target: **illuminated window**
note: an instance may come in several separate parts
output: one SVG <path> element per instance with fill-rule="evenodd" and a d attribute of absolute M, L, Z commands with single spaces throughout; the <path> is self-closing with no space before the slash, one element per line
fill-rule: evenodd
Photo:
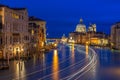
<path fill-rule="evenodd" d="M 13 18 L 18 19 L 19 19 L 19 15 L 13 13 L 12 16 Z"/>
<path fill-rule="evenodd" d="M 33 31 L 32 29 L 31 34 L 34 35 L 34 30 Z"/>

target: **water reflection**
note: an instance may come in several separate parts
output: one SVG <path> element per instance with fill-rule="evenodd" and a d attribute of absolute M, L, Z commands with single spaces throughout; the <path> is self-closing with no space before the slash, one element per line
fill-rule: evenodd
<path fill-rule="evenodd" d="M 41 65 L 43 72 L 42 70 L 42 75 L 40 76 L 45 76 L 43 75 L 47 72 L 43 69 L 46 67 L 45 59 L 45 55 L 42 51 L 39 55 L 40 55 L 40 61 Z"/>
<path fill-rule="evenodd" d="M 54 74 L 53 75 L 53 80 L 58 80 L 59 78 L 59 73 L 56 72 L 59 70 L 59 66 L 58 55 L 58 51 L 56 50 L 54 50 L 53 61 L 53 65 L 52 70 Z"/>
<path fill-rule="evenodd" d="M 42 57 L 43 61 L 43 65 L 45 65 L 45 54 L 43 52 Z"/>
<path fill-rule="evenodd" d="M 111 52 L 111 50 L 110 49 L 100 48 L 95 48 L 95 49 L 98 54 L 99 60 L 98 59 L 99 63 L 98 74 L 97 73 L 98 77 L 99 78 L 101 79 L 99 80 L 120 80 L 120 54 L 115 52 Z"/>
<path fill-rule="evenodd" d="M 36 64 L 36 55 L 34 53 L 33 58 L 33 66 L 37 65 Z"/>
<path fill-rule="evenodd" d="M 21 61 L 17 63 L 16 72 L 17 78 L 19 78 L 19 79 L 25 76 L 26 74 L 26 70 L 24 61 Z M 25 77 L 24 80 L 26 80 Z"/>
<path fill-rule="evenodd" d="M 71 60 L 73 60 L 70 62 L 74 63 L 74 62 L 75 58 L 74 60 L 75 56 L 75 51 L 74 53 L 75 47 L 74 49 L 74 45 L 73 43 L 70 47 L 70 51 L 72 58 Z"/>
<path fill-rule="evenodd" d="M 67 58 L 66 57 L 66 50 L 65 45 L 62 45 L 60 48 L 62 55 L 63 59 Z"/>
<path fill-rule="evenodd" d="M 86 59 L 88 57 L 89 47 L 88 43 L 87 45 L 86 43 Z"/>

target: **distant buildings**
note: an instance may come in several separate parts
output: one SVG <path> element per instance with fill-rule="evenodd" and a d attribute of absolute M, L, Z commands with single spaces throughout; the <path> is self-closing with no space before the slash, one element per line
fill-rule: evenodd
<path fill-rule="evenodd" d="M 64 33 L 61 39 L 61 42 L 64 43 L 68 42 L 67 41 L 67 38 Z"/>
<path fill-rule="evenodd" d="M 90 38 L 88 35 L 89 38 L 88 41 L 90 45 L 101 46 L 108 46 L 109 44 L 109 38 L 105 33 L 101 32 L 94 32 L 96 33 L 86 33 L 89 35 L 90 34 Z"/>
<path fill-rule="evenodd" d="M 86 44 L 86 42 L 90 44 L 91 45 L 106 46 L 109 44 L 108 37 L 106 34 L 100 32 L 96 32 L 96 24 L 90 24 L 89 28 L 88 29 L 87 31 L 86 26 L 87 25 L 83 24 L 83 20 L 81 19 L 80 18 L 80 22 L 76 27 L 76 28 L 75 32 L 73 32 L 69 33 L 69 40 L 68 41 L 69 43 L 72 38 L 72 42 L 76 43 L 77 44 Z"/>
<path fill-rule="evenodd" d="M 18 57 L 26 55 L 30 52 L 29 51 L 33 46 L 31 46 L 31 44 L 34 44 L 34 46 L 38 45 L 39 45 L 40 50 L 45 44 L 46 40 L 46 23 L 45 21 L 34 17 L 30 17 L 29 19 L 28 15 L 28 12 L 26 8 L 11 8 L 7 6 L 3 5 L 0 5 L 0 59 L 2 58 L 6 59 Z"/>
<path fill-rule="evenodd" d="M 96 32 L 96 24 L 90 24 L 89 29 L 88 27 L 88 32 Z"/>
<path fill-rule="evenodd" d="M 112 48 L 119 49 L 120 49 L 120 23 L 118 23 L 114 24 L 111 28 L 111 44 Z"/>
<path fill-rule="evenodd" d="M 85 44 L 86 40 L 86 33 L 75 32 L 71 32 L 70 34 L 69 32 L 69 39 L 73 40 L 71 41 L 78 44 Z"/>

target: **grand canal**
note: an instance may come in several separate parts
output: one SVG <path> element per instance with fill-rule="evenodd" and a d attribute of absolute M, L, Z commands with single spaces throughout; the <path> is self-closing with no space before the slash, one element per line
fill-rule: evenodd
<path fill-rule="evenodd" d="M 113 52 L 109 49 L 105 48 L 100 48 L 96 47 L 92 48 L 94 49 L 96 53 L 93 54 L 94 50 L 92 53 L 89 49 L 89 45 L 84 47 L 80 45 L 73 45 L 75 44 L 69 45 L 68 44 L 62 45 L 60 44 L 57 49 L 55 49 L 49 52 L 50 53 L 45 53 L 35 54 L 31 60 L 27 61 L 21 61 L 19 65 L 18 61 L 11 61 L 10 63 L 11 65 L 9 70 L 1 70 L 0 73 L 0 80 L 60 80 L 58 79 L 65 80 L 87 80 L 120 80 L 119 76 L 120 74 L 120 67 L 119 69 L 120 63 L 120 53 L 118 52 Z"/>

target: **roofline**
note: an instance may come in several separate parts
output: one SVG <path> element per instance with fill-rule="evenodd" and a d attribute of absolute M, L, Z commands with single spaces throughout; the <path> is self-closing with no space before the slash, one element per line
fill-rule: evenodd
<path fill-rule="evenodd" d="M 46 22 L 45 20 L 38 18 L 34 16 L 29 16 L 29 21 L 41 21 Z M 31 20 L 30 19 L 31 17 Z M 34 20 L 32 20 L 32 19 L 33 19 Z"/>
<path fill-rule="evenodd" d="M 0 4 L 0 7 L 4 7 L 14 10 L 27 10 L 27 8 L 14 8 L 13 6 L 13 8 L 6 5 Z"/>

